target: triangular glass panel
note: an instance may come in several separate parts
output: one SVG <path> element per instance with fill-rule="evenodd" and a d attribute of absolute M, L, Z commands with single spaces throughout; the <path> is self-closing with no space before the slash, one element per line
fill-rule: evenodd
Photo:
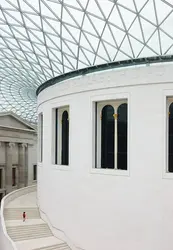
<path fill-rule="evenodd" d="M 172 9 L 169 5 L 162 1 L 155 1 L 157 13 L 158 22 L 159 24 L 166 18 L 172 18 L 168 15 L 172 12 Z"/>
<path fill-rule="evenodd" d="M 80 27 L 83 20 L 84 15 L 83 11 L 77 10 L 73 8 L 68 7 L 68 9 L 72 15 L 75 19 L 76 21 L 79 25 Z"/>
<path fill-rule="evenodd" d="M 87 38 L 88 38 L 90 42 L 91 46 L 90 46 L 89 49 L 90 51 L 91 49 L 91 47 L 92 46 L 94 50 L 95 51 L 96 51 L 98 46 L 99 40 L 98 38 L 93 36 L 89 34 L 87 34 Z"/>
<path fill-rule="evenodd" d="M 130 37 L 130 39 L 132 46 L 135 57 L 136 58 L 137 58 L 140 52 L 144 45 L 142 44 L 144 43 L 141 43 L 132 37 Z"/>
<path fill-rule="evenodd" d="M 105 21 L 92 16 L 90 16 L 92 22 L 95 27 L 95 29 L 97 30 L 97 34 L 98 32 L 100 37 L 102 33 L 105 25 Z"/>
<path fill-rule="evenodd" d="M 33 1 L 32 2 L 32 6 L 35 10 L 39 12 L 40 8 L 39 7 L 39 1 L 41 0 L 35 0 Z M 29 0 L 25 0 L 26 3 L 28 3 L 28 5 L 31 5 L 31 1 Z"/>
<path fill-rule="evenodd" d="M 161 55 L 160 47 L 159 40 L 158 31 L 156 31 L 148 42 L 147 45 L 152 49 L 159 55 Z"/>
<path fill-rule="evenodd" d="M 42 28 L 41 17 L 36 15 L 30 14 L 32 15 L 28 15 L 28 17 L 32 20 L 36 27 L 39 27 L 37 28 L 41 30 Z"/>
<path fill-rule="evenodd" d="M 72 70 L 76 69 L 73 67 L 75 66 L 73 66 L 68 58 L 68 56 L 63 56 L 63 58 L 64 66 Z"/>
<path fill-rule="evenodd" d="M 120 45 L 122 42 L 126 34 L 125 32 L 111 25 L 110 27 L 114 36 L 115 40 L 117 44 L 117 46 L 121 46 Z"/>
<path fill-rule="evenodd" d="M 144 35 L 145 39 L 145 42 L 149 39 L 151 35 L 155 32 L 156 28 L 156 27 L 147 21 L 141 18 L 141 22 Z"/>
<path fill-rule="evenodd" d="M 82 49 L 83 52 L 87 58 L 90 63 L 90 65 L 93 65 L 94 57 L 95 59 L 95 54 L 85 49 Z"/>
<path fill-rule="evenodd" d="M 4 1 L 3 2 L 2 6 L 3 4 L 3 8 L 8 9 L 9 8 L 10 9 L 14 9 L 18 8 L 18 2 L 15 0 L 14 0 L 10 2 Z"/>
<path fill-rule="evenodd" d="M 95 61 L 95 65 L 99 65 L 107 63 L 107 61 L 105 59 L 101 58 L 98 56 L 97 56 Z"/>
<path fill-rule="evenodd" d="M 17 30 L 19 29 L 15 29 L 17 28 L 12 26 L 11 28 L 15 37 L 15 38 L 20 40 L 21 39 L 27 39 L 27 36 L 23 36 L 26 35 L 25 31 L 24 29 L 24 34 L 23 34 L 19 31 Z"/>
<path fill-rule="evenodd" d="M 132 59 L 123 53 L 124 52 L 119 51 L 118 52 L 115 57 L 114 61 L 121 61 L 130 59 Z"/>
<path fill-rule="evenodd" d="M 92 50 L 92 49 L 87 39 L 86 38 L 88 34 L 84 34 L 86 35 L 84 36 L 83 32 L 81 35 L 80 44 L 79 46 L 81 46 L 88 49 L 88 50 Z M 93 49 L 94 51 L 94 48 Z"/>
<path fill-rule="evenodd" d="M 145 17 L 146 18 L 154 24 L 157 25 L 156 20 L 156 15 L 154 6 L 153 1 L 148 1 L 148 2 L 140 13 L 140 15 Z"/>
<path fill-rule="evenodd" d="M 135 11 L 134 1 L 132 0 L 127 0 L 129 1 L 125 0 L 120 0 L 122 1 L 118 1 L 118 5 L 121 6 L 122 5 L 129 9 L 133 11 Z"/>
<path fill-rule="evenodd" d="M 35 29 L 39 30 L 41 28 L 35 23 L 34 23 L 32 19 L 33 19 L 33 16 L 29 15 L 24 15 L 26 16 L 23 16 L 26 26 L 28 29 Z"/>
<path fill-rule="evenodd" d="M 17 36 L 17 32 L 22 38 L 23 39 L 24 37 L 27 41 L 28 37 L 28 34 L 27 36 L 26 29 L 23 27 L 12 27 L 14 26 L 10 27 L 13 28 L 13 33 L 15 29 L 16 34 Z"/>
<path fill-rule="evenodd" d="M 33 51 L 33 50 L 30 42 L 28 41 L 21 40 L 19 41 L 20 45 L 25 52 L 28 52 L 26 51 L 31 52 Z"/>
<path fill-rule="evenodd" d="M 58 0 L 57 2 L 51 1 L 49 1 L 47 5 L 48 6 L 47 9 L 49 6 L 50 12 L 55 14 L 59 17 L 61 17 L 62 4 L 58 3 Z M 41 10 L 42 12 L 42 9 Z M 55 16 L 54 17 L 55 19 Z"/>
<path fill-rule="evenodd" d="M 160 50 L 161 46 L 161 44 L 159 42 L 158 29 L 151 38 L 147 44 L 147 45 L 160 55 L 162 54 L 162 50 Z"/>
<path fill-rule="evenodd" d="M 73 43 L 66 41 L 66 43 L 70 48 L 73 52 L 73 55 L 77 56 L 78 49 L 78 45 L 77 45 L 74 43 Z"/>
<path fill-rule="evenodd" d="M 51 9 L 50 9 L 48 4 L 44 1 L 40 1 L 41 7 L 41 13 L 43 17 L 55 18 L 53 19 L 57 18 L 56 17 L 54 13 L 52 13 Z"/>
<path fill-rule="evenodd" d="M 89 65 L 90 63 L 88 62 L 88 59 L 87 56 L 85 55 L 85 50 L 82 51 L 81 49 L 79 50 L 79 61 L 82 62 L 83 64 L 85 64 L 85 67 L 86 67 L 86 65 Z M 84 53 L 83 52 L 84 51 Z M 78 63 L 79 64 L 79 63 Z M 79 66 L 79 65 L 78 65 Z"/>
<path fill-rule="evenodd" d="M 15 48 L 19 49 L 20 48 L 17 42 L 14 38 L 10 38 L 6 39 L 6 41 L 11 49 L 17 49 Z"/>
<path fill-rule="evenodd" d="M 64 26 L 62 29 L 62 38 L 64 38 L 73 42 L 75 42 L 75 39 L 70 32 L 70 29 L 68 27 Z"/>
<path fill-rule="evenodd" d="M 62 72 L 62 64 L 58 64 L 57 62 L 52 62 L 52 66 L 53 70 L 57 72 L 57 74 L 61 74 Z"/>
<path fill-rule="evenodd" d="M 97 36 L 97 34 L 94 28 L 93 27 L 93 26 L 88 18 L 88 17 L 86 14 L 85 17 L 82 29 L 85 31 L 89 31 L 88 32 L 93 34 Z"/>
<path fill-rule="evenodd" d="M 67 42 L 65 41 L 63 41 L 62 46 L 62 48 L 63 52 L 74 57 L 75 57 L 75 54 L 74 53 Z"/>
<path fill-rule="evenodd" d="M 170 17 L 166 19 L 160 27 L 169 35 L 173 37 L 173 27 L 172 29 L 173 25 L 173 13 L 169 16 Z"/>
<path fill-rule="evenodd" d="M 80 0 L 77 2 L 80 2 L 80 6 L 82 6 L 85 10 L 86 8 L 86 7 L 89 1 L 87 0 Z M 68 1 L 69 4 L 69 0 L 65 0 L 67 2 Z"/>
<path fill-rule="evenodd" d="M 36 54 L 39 55 L 47 57 L 45 56 L 47 56 L 46 49 L 44 46 L 33 44 L 35 51 Z"/>
<path fill-rule="evenodd" d="M 173 55 L 173 46 L 171 47 L 170 48 L 167 52 L 166 54 L 169 55 Z"/>
<path fill-rule="evenodd" d="M 130 27 L 129 33 L 134 37 L 143 42 L 144 42 L 143 39 L 141 27 L 139 22 L 138 17 L 134 22 L 131 28 Z"/>
<path fill-rule="evenodd" d="M 69 12 L 67 11 L 69 10 L 64 7 L 63 9 L 63 13 L 62 20 L 64 22 L 69 23 L 75 26 L 76 26 L 76 24 L 74 20 L 76 18 L 73 18 L 72 14 Z"/>
<path fill-rule="evenodd" d="M 108 22 L 113 24 L 112 27 L 114 25 L 121 28 L 122 29 L 124 29 L 124 27 L 120 16 L 118 11 L 116 7 L 115 6 L 109 18 Z"/>
<path fill-rule="evenodd" d="M 108 17 L 110 14 L 114 5 L 115 4 L 109 1 L 98 1 L 99 4 L 106 18 L 108 18 Z"/>
<path fill-rule="evenodd" d="M 20 7 L 20 8 L 22 12 L 26 12 L 35 13 L 35 12 L 25 1 L 21 0 L 19 0 Z M 17 3 L 17 7 L 19 7 L 18 5 Z"/>
<path fill-rule="evenodd" d="M 48 47 L 53 48 L 55 49 L 60 48 L 61 44 L 61 41 L 59 37 L 58 36 L 54 36 L 46 34 L 45 38 L 46 36 L 46 42 Z"/>
<path fill-rule="evenodd" d="M 58 20 L 46 19 L 47 23 L 47 32 L 54 33 L 54 34 L 57 33 L 59 34 L 60 32 L 60 26 L 61 24 Z M 46 23 L 45 21 L 44 24 Z"/>
<path fill-rule="evenodd" d="M 57 50 L 49 49 L 49 58 L 53 61 L 54 61 L 58 62 L 62 64 L 61 59 L 62 61 L 62 56 L 61 52 Z"/>
<path fill-rule="evenodd" d="M 109 27 L 107 26 L 109 25 L 106 25 L 102 38 L 102 39 L 110 44 L 115 45 L 115 42 L 112 35 Z"/>
<path fill-rule="evenodd" d="M 157 56 L 157 54 L 147 47 L 145 46 L 143 50 L 140 52 L 139 57 L 140 58 L 148 57 Z"/>
<path fill-rule="evenodd" d="M 41 63 L 41 66 L 45 68 L 45 67 L 49 69 L 50 67 L 50 63 L 49 59 L 45 57 L 39 56 L 38 58 Z"/>
<path fill-rule="evenodd" d="M 136 15 L 130 11 L 129 11 L 126 9 L 122 7 L 119 7 L 119 9 L 121 13 L 123 20 L 127 31 L 133 23 L 136 17 Z"/>
<path fill-rule="evenodd" d="M 33 44 L 34 42 L 37 43 L 42 44 L 44 40 L 43 41 L 43 36 L 42 32 L 37 31 L 39 32 L 34 31 L 36 30 L 33 31 L 28 29 L 29 36 Z"/>
<path fill-rule="evenodd" d="M 160 34 L 161 42 L 162 52 L 163 54 L 167 53 L 167 51 L 170 47 L 171 46 L 173 45 L 173 39 L 172 39 L 163 32 L 160 30 Z"/>
<path fill-rule="evenodd" d="M 66 24 L 65 26 L 68 27 L 68 28 L 77 41 L 79 40 L 79 38 L 81 31 L 79 28 L 75 28 L 71 26 Z"/>
<path fill-rule="evenodd" d="M 19 60 L 26 60 L 26 57 L 25 57 L 23 52 L 21 50 L 15 51 L 14 49 L 13 53 L 15 53 L 15 54 Z"/>
<path fill-rule="evenodd" d="M 138 1 L 135 0 L 136 8 L 137 6 L 138 11 L 142 11 L 141 10 L 148 1 L 149 0 L 136 0 Z"/>
<path fill-rule="evenodd" d="M 96 2 L 94 1 L 96 0 L 92 0 L 91 2 L 90 0 L 87 8 L 87 12 L 91 13 L 98 16 L 99 17 L 103 19 L 103 16 Z"/>
<path fill-rule="evenodd" d="M 109 54 L 111 60 L 112 62 L 114 58 L 116 53 L 117 53 L 117 49 L 113 46 L 110 45 L 106 43 L 104 43 Z"/>
<path fill-rule="evenodd" d="M 130 39 L 129 40 L 127 36 L 126 36 L 120 48 L 122 52 L 123 51 L 125 54 L 128 54 L 126 55 L 132 58 L 134 58 L 133 52 L 131 48 L 130 43 L 131 42 Z"/>
<path fill-rule="evenodd" d="M 80 4 L 79 5 L 78 1 L 74 0 L 68 1 L 70 0 L 65 0 L 63 1 L 64 5 L 66 5 L 71 6 L 75 8 L 81 9 Z M 85 2 L 85 1 L 84 0 L 84 2 Z"/>
<path fill-rule="evenodd" d="M 104 49 L 104 47 L 101 41 L 99 47 L 97 54 L 99 56 L 104 58 L 105 60 L 105 61 L 109 62 L 110 60 L 109 55 L 108 57 L 108 53 L 105 49 L 106 47 L 106 45 Z"/>
<path fill-rule="evenodd" d="M 4 13 L 8 22 L 9 23 L 13 25 L 17 24 L 18 26 L 19 24 L 22 25 L 23 21 L 22 22 L 21 14 L 19 12 L 15 11 L 7 11 Z"/>

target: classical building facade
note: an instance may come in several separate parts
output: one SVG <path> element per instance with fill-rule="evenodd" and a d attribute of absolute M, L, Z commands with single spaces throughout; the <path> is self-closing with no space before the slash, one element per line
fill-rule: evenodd
<path fill-rule="evenodd" d="M 17 116 L 12 113 L 1 113 L 0 116 L 0 202 L 4 195 L 16 189 L 30 185 L 36 182 L 37 176 L 37 164 L 36 166 L 37 158 L 37 134 L 36 127 L 24 121 Z"/>

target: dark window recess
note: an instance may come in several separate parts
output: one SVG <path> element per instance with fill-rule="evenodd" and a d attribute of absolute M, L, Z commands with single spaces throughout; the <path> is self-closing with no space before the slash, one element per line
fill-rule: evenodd
<path fill-rule="evenodd" d="M 69 163 L 69 125 L 68 112 L 66 111 L 64 111 L 62 115 L 62 153 L 61 164 L 64 165 L 68 165 Z"/>
<path fill-rule="evenodd" d="M 127 120 L 128 122 L 127 113 L 127 104 L 125 103 L 126 104 L 122 104 L 118 107 L 117 114 L 118 114 L 117 121 L 117 158 L 117 169 L 127 170 Z"/>
<path fill-rule="evenodd" d="M 173 104 L 172 102 L 169 108 L 169 112 L 168 116 L 169 114 L 168 125 L 168 172 L 171 172 L 172 174 L 173 170 Z"/>
<path fill-rule="evenodd" d="M 41 138 L 40 142 L 41 146 L 40 144 L 41 150 L 40 155 L 41 163 L 43 159 L 43 114 L 41 114 L 40 121 L 41 125 L 40 123 L 40 131 L 41 129 L 40 134 Z"/>
<path fill-rule="evenodd" d="M 0 169 L 0 189 L 3 188 L 2 185 L 2 176 L 3 178 L 2 173 L 2 169 Z"/>
<path fill-rule="evenodd" d="M 33 165 L 33 180 L 37 180 L 37 165 Z"/>
<path fill-rule="evenodd" d="M 58 109 L 56 109 L 55 112 L 55 164 L 58 164 Z"/>
<path fill-rule="evenodd" d="M 0 204 L 1 202 L 1 201 L 3 197 L 3 193 L 0 193 Z"/>
<path fill-rule="evenodd" d="M 16 168 L 12 168 L 12 186 L 16 186 Z"/>
<path fill-rule="evenodd" d="M 107 105 L 102 109 L 101 122 L 101 168 L 108 168 L 113 169 L 114 167 L 114 144 L 115 130 L 115 126 L 114 113 L 114 109 L 111 105 Z"/>

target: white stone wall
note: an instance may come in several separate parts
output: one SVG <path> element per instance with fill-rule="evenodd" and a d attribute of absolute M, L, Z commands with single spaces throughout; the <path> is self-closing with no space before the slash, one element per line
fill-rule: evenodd
<path fill-rule="evenodd" d="M 166 172 L 166 119 L 167 115 L 166 106 L 166 96 L 173 96 L 173 64 L 164 64 L 147 67 L 138 67 L 107 71 L 88 75 L 69 80 L 50 87 L 39 94 L 38 99 L 38 113 L 43 112 L 44 127 L 43 132 L 43 162 L 39 163 L 38 196 L 40 207 L 49 218 L 53 226 L 63 231 L 79 247 L 89 250 L 116 250 L 125 250 L 129 249 L 138 250 L 172 250 L 173 246 L 172 228 L 173 222 L 173 175 Z M 128 141 L 128 163 L 129 173 L 125 176 L 116 175 L 114 171 L 107 173 L 93 168 L 94 157 L 93 134 L 94 128 L 93 117 L 93 101 L 112 100 L 125 97 L 128 99 L 129 110 L 128 117 L 129 128 Z M 54 136 L 52 132 L 52 108 L 59 107 L 69 104 L 70 112 L 70 150 L 69 155 L 70 163 L 69 167 L 56 166 L 52 164 L 52 140 Z"/>

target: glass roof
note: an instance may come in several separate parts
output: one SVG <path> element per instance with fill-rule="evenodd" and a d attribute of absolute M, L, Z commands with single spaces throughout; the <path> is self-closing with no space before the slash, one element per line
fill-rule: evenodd
<path fill-rule="evenodd" d="M 11 111 L 32 122 L 36 121 L 36 96 L 35 92 L 38 86 L 47 80 L 60 74 L 94 65 L 115 61 L 145 57 L 173 54 L 173 0 L 0 0 L 0 111 Z"/>

